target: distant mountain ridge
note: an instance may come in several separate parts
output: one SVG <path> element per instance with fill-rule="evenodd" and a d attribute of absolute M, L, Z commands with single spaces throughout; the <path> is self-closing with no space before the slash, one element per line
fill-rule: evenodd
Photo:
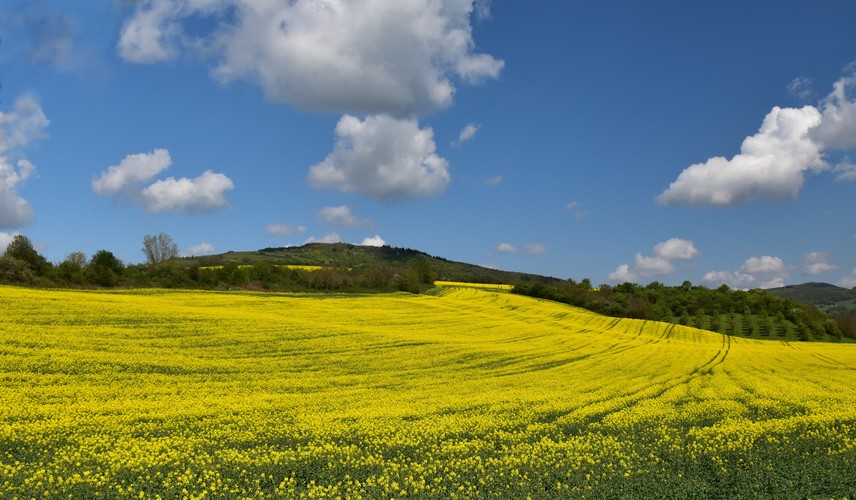
<path fill-rule="evenodd" d="M 766 290 L 776 296 L 789 299 L 816 307 L 833 317 L 856 313 L 856 288 L 849 289 L 823 282 L 809 282 L 801 284 L 791 285 Z"/>
<path fill-rule="evenodd" d="M 533 274 L 495 269 L 468 263 L 453 261 L 414 249 L 388 246 L 365 246 L 346 243 L 308 243 L 300 246 L 286 247 L 269 247 L 253 251 L 229 252 L 222 254 L 181 259 L 186 263 L 195 263 L 201 265 L 217 265 L 233 262 L 237 264 L 253 264 L 257 262 L 284 265 L 324 266 L 357 269 L 381 265 L 394 269 L 405 268 L 418 261 L 426 261 L 439 280 L 460 281 L 479 283 L 506 283 L 510 284 L 532 282 L 539 282 L 547 284 L 562 281 L 557 278 Z"/>

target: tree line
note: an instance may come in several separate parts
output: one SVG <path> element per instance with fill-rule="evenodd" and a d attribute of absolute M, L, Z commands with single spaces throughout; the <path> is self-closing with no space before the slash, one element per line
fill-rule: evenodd
<path fill-rule="evenodd" d="M 417 257 L 397 266 L 389 266 L 382 263 L 350 269 L 343 269 L 330 266 L 317 270 L 296 269 L 278 265 L 262 259 L 247 263 L 225 261 L 222 256 L 201 257 L 195 265 L 185 265 L 178 259 L 179 249 L 167 234 L 144 236 L 142 251 L 147 261 L 141 264 L 126 264 L 108 250 L 99 250 L 90 257 L 81 252 L 72 252 L 60 263 L 51 263 L 36 250 L 29 238 L 23 235 L 16 235 L 0 258 L 0 283 L 47 287 L 110 288 L 114 287 L 129 288 L 151 287 L 201 289 L 241 289 L 265 291 L 293 291 L 380 292 L 401 291 L 420 293 L 431 287 L 436 276 L 426 259 Z"/>
<path fill-rule="evenodd" d="M 515 285 L 512 292 L 565 303 L 609 316 L 664 321 L 726 333 L 765 336 L 792 334 L 800 340 L 847 337 L 856 339 L 856 326 L 851 318 L 844 317 L 833 320 L 817 308 L 788 299 L 777 297 L 761 289 L 745 290 L 734 290 L 726 285 L 713 289 L 694 285 L 687 280 L 679 286 L 667 286 L 656 281 L 644 286 L 627 282 L 613 286 L 603 285 L 595 288 L 587 278 L 578 283 L 573 280 L 548 285 L 541 283 Z"/>

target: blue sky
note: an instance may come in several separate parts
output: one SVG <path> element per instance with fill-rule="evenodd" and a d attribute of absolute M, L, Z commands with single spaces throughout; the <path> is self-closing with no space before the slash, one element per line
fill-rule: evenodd
<path fill-rule="evenodd" d="M 856 29 L 856 6 L 850 1 L 681 2 L 590 1 L 542 2 L 327 0 L 172 0 L 67 2 L 5 1 L 0 16 L 0 247 L 18 233 L 26 234 L 50 260 L 60 262 L 69 252 L 108 249 L 128 263 L 140 262 L 143 235 L 167 232 L 188 255 L 329 241 L 404 246 L 452 259 L 500 268 L 603 283 L 655 281 L 752 288 L 819 280 L 856 287 Z"/>

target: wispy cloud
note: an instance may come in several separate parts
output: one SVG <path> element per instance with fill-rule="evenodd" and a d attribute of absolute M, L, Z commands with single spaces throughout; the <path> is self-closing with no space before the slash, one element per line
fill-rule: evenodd
<path fill-rule="evenodd" d="M 265 228 L 265 232 L 270 235 L 279 236 L 290 236 L 299 235 L 305 233 L 307 229 L 304 225 L 293 226 L 284 224 L 268 224 Z"/>
<path fill-rule="evenodd" d="M 203 242 L 196 245 L 193 245 L 182 250 L 181 255 L 184 256 L 195 256 L 208 255 L 212 254 L 216 252 L 216 248 L 211 244 L 207 242 Z"/>
<path fill-rule="evenodd" d="M 453 146 L 458 147 L 462 146 L 463 144 L 472 140 L 475 138 L 476 134 L 480 128 L 480 125 L 472 123 L 469 123 L 462 129 L 458 136 L 457 140 L 453 141 Z"/>
<path fill-rule="evenodd" d="M 316 216 L 316 222 L 324 224 L 347 228 L 360 227 L 372 227 L 371 221 L 367 219 L 361 219 L 355 216 L 348 205 L 342 205 L 340 206 L 330 206 L 320 209 Z"/>
<path fill-rule="evenodd" d="M 827 252 L 811 252 L 803 256 L 801 268 L 805 274 L 813 275 L 817 275 L 839 269 L 837 266 L 829 262 L 830 256 Z"/>
<path fill-rule="evenodd" d="M 574 201 L 567 204 L 566 208 L 568 212 L 572 216 L 577 220 L 582 220 L 588 215 L 588 211 L 582 207 L 580 203 L 576 201 Z"/>
<path fill-rule="evenodd" d="M 339 234 L 335 232 L 331 232 L 322 236 L 319 238 L 314 237 L 309 237 L 304 243 L 338 243 L 343 242 Z"/>
<path fill-rule="evenodd" d="M 499 185 L 503 180 L 503 176 L 501 175 L 497 175 L 495 176 L 490 178 L 485 181 L 485 184 L 491 187 L 494 187 Z"/>

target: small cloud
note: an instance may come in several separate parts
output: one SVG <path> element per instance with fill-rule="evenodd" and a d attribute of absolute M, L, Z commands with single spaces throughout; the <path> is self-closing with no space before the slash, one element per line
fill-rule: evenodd
<path fill-rule="evenodd" d="M 211 244 L 206 242 L 202 242 L 202 243 L 188 247 L 181 252 L 181 256 L 193 256 L 208 255 L 212 254 L 216 252 L 216 248 Z"/>
<path fill-rule="evenodd" d="M 170 166 L 172 161 L 168 151 L 164 149 L 157 149 L 149 153 L 127 155 L 118 165 L 110 166 L 99 174 L 90 185 L 96 194 L 113 196 L 138 204 L 145 210 L 150 212 L 181 211 L 193 214 L 213 211 L 230 206 L 224 192 L 234 189 L 234 185 L 230 178 L 222 174 L 207 170 L 197 177 L 176 179 L 172 177 L 155 181 L 146 187 L 142 186 Z"/>
<path fill-rule="evenodd" d="M 523 252 L 529 255 L 541 255 L 546 251 L 546 247 L 542 244 L 530 244 L 523 247 Z"/>
<path fill-rule="evenodd" d="M 350 206 L 345 205 L 335 207 L 331 206 L 322 208 L 316 215 L 316 221 L 320 223 L 347 228 L 358 227 L 356 226 L 369 227 L 372 225 L 370 220 L 361 220 L 352 214 Z"/>
<path fill-rule="evenodd" d="M 838 267 L 828 262 L 829 258 L 829 254 L 824 252 L 811 252 L 803 256 L 802 269 L 804 273 L 811 275 L 817 275 L 838 269 Z"/>
<path fill-rule="evenodd" d="M 587 214 L 587 210 L 584 209 L 579 202 L 574 201 L 567 204 L 567 209 L 570 214 L 577 220 L 581 220 L 585 218 Z"/>
<path fill-rule="evenodd" d="M 674 273 L 676 269 L 674 260 L 690 260 L 696 257 L 699 253 L 692 241 L 678 238 L 672 238 L 663 242 L 658 243 L 654 248 L 654 256 L 645 256 L 637 252 L 633 264 L 622 264 L 606 277 L 610 282 L 637 282 L 645 277 L 661 276 Z"/>
<path fill-rule="evenodd" d="M 837 285 L 844 288 L 856 288 L 856 268 L 854 268 L 849 275 L 842 278 L 837 282 Z"/>
<path fill-rule="evenodd" d="M 452 146 L 459 147 L 463 145 L 463 143 L 468 142 L 475 138 L 475 136 L 479 129 L 480 125 L 469 123 L 461 131 L 457 140 L 453 141 Z"/>
<path fill-rule="evenodd" d="M 714 286 L 725 284 L 732 288 L 738 289 L 761 288 L 775 288 L 783 286 L 787 278 L 786 267 L 784 263 L 780 258 L 772 256 L 763 256 L 759 257 L 752 257 L 746 260 L 738 271 L 718 271 L 706 273 L 702 279 Z"/>
<path fill-rule="evenodd" d="M 485 184 L 489 186 L 494 187 L 500 184 L 503 180 L 503 176 L 501 175 L 497 175 L 495 176 L 490 178 L 485 181 Z"/>
<path fill-rule="evenodd" d="M 234 188 L 233 182 L 226 175 L 206 170 L 203 174 L 193 179 L 186 178 L 176 179 L 172 177 L 163 180 L 159 180 L 142 190 L 142 204 L 144 209 L 150 212 L 181 211 L 192 214 L 209 212 L 230 206 L 224 193 Z"/>
<path fill-rule="evenodd" d="M 837 174 L 836 180 L 843 181 L 856 181 L 856 165 L 851 161 L 849 157 L 845 157 L 844 161 L 837 164 L 833 167 L 833 172 Z"/>
<path fill-rule="evenodd" d="M 340 119 L 336 127 L 337 140 L 333 151 L 325 160 L 310 167 L 308 178 L 313 187 L 321 189 L 335 189 L 345 192 L 353 192 L 376 199 L 389 200 L 434 196 L 442 194 L 450 181 L 448 162 L 437 154 L 432 129 L 428 127 L 420 129 L 415 119 L 398 119 L 383 115 L 368 117 L 364 120 L 347 115 Z"/>
<path fill-rule="evenodd" d="M 482 20 L 489 19 L 491 15 L 490 12 L 490 0 L 475 0 L 473 4 L 473 9 L 477 20 Z"/>
<path fill-rule="evenodd" d="M 282 224 L 268 224 L 265 228 L 265 232 L 270 235 L 279 236 L 291 236 L 298 235 L 302 234 L 306 232 L 306 227 L 301 225 L 297 226 L 294 226 Z"/>
<path fill-rule="evenodd" d="M 621 264 L 611 273 L 607 277 L 607 279 L 613 282 L 621 283 L 626 282 L 635 282 L 639 280 L 639 276 L 631 270 L 629 264 Z"/>
<path fill-rule="evenodd" d="M 815 93 L 812 87 L 814 82 L 811 78 L 803 76 L 798 76 L 791 81 L 787 86 L 787 90 L 789 94 L 803 103 L 813 101 L 815 97 Z"/>
<path fill-rule="evenodd" d="M 497 252 L 502 253 L 515 253 L 517 252 L 517 248 L 511 244 L 509 243 L 504 242 L 497 245 L 496 250 Z"/>
<path fill-rule="evenodd" d="M 381 247 L 386 245 L 386 241 L 379 235 L 376 235 L 372 237 L 367 237 L 362 240 L 361 245 L 364 246 Z"/>
<path fill-rule="evenodd" d="M 784 271 L 785 267 L 784 263 L 780 258 L 772 256 L 762 256 L 760 257 L 752 257 L 746 260 L 741 268 L 741 271 L 752 274 L 763 273 L 779 273 Z"/>
<path fill-rule="evenodd" d="M 4 232 L 0 232 L 0 256 L 4 253 L 8 246 L 16 236 L 21 234 L 17 232 L 9 233 Z"/>
<path fill-rule="evenodd" d="M 340 243 L 342 240 L 339 234 L 335 232 L 331 232 L 319 238 L 313 237 L 308 238 L 304 243 Z"/>
<path fill-rule="evenodd" d="M 688 260 L 698 256 L 698 251 L 692 241 L 676 238 L 672 238 L 664 242 L 658 243 L 654 248 L 655 255 L 666 260 Z"/>

